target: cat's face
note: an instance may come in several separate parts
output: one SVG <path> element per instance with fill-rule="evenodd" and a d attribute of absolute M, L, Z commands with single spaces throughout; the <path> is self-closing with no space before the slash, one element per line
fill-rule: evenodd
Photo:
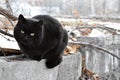
<path fill-rule="evenodd" d="M 30 19 L 26 19 L 21 15 L 20 14 L 18 21 L 18 22 L 14 29 L 14 35 L 15 39 L 19 42 L 17 43 L 22 43 L 24 45 L 32 46 L 37 45 L 41 43 L 44 35 L 43 34 L 43 20 L 38 21 L 40 20 Z"/>

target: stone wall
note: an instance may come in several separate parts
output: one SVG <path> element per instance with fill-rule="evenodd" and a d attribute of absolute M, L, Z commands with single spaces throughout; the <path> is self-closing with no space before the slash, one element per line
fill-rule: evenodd
<path fill-rule="evenodd" d="M 87 46 L 80 50 L 82 52 L 83 56 L 87 57 L 86 58 L 85 63 L 86 63 L 86 67 L 96 73 L 101 74 L 105 73 L 117 68 L 120 68 L 120 60 L 119 60 L 116 58 L 107 53 L 106 53 L 103 51 L 90 46 Z M 120 35 L 112 35 L 114 36 L 103 37 L 97 38 L 99 37 L 81 37 L 80 36 L 79 41 L 89 43 L 102 47 L 116 55 L 120 57 Z"/>
<path fill-rule="evenodd" d="M 6 62 L 5 60 L 1 59 L 0 60 L 0 80 L 78 80 L 79 76 L 80 78 L 81 72 L 81 63 L 82 65 L 81 61 L 82 61 L 81 55 L 82 54 L 78 53 L 74 55 L 63 56 L 63 60 L 61 64 L 60 65 L 56 67 L 51 69 L 47 69 L 45 65 L 45 60 L 39 61 L 41 62 L 33 61 L 16 61 Z"/>

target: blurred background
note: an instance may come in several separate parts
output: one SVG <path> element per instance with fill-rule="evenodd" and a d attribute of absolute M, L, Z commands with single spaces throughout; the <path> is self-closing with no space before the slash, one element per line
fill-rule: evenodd
<path fill-rule="evenodd" d="M 29 0 L 0 0 L 0 5 L 2 8 L 9 9 L 13 14 L 17 16 L 18 14 L 22 13 L 24 15 L 29 16 L 33 16 L 39 14 L 49 14 L 54 16 L 65 17 L 81 17 L 79 16 L 84 17 L 115 17 L 120 18 L 120 0 L 110 0 L 112 1 L 108 0 L 31 0 L 33 1 Z M 8 6 L 9 5 L 11 6 Z"/>

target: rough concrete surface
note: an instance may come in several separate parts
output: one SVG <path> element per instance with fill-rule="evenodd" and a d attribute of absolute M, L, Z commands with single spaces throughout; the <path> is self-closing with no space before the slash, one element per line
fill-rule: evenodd
<path fill-rule="evenodd" d="M 86 47 L 81 49 L 82 52 L 81 52 L 83 56 L 87 57 L 86 58 L 85 63 L 86 63 L 86 67 L 87 69 L 92 71 L 100 75 L 100 80 L 120 80 L 120 60 L 103 51 L 95 48 L 91 46 L 90 47 L 88 46 Z M 106 49 L 107 50 L 113 53 L 113 54 L 118 56 L 119 58 L 120 56 L 120 35 L 112 35 L 114 36 L 102 37 L 83 37 L 79 38 L 80 43 L 81 42 L 84 42 L 99 46 Z"/>
<path fill-rule="evenodd" d="M 63 57 L 63 62 L 58 66 L 52 69 L 47 69 L 45 65 L 45 60 L 41 60 L 40 62 L 34 61 L 16 61 L 8 62 L 1 60 L 0 63 L 0 80 L 78 80 L 78 78 L 81 74 L 81 62 L 82 60 L 81 55 L 82 54 L 78 53 L 74 55 L 64 56 Z"/>
<path fill-rule="evenodd" d="M 89 46 L 87 46 L 81 49 L 81 51 L 82 55 L 86 57 L 85 64 L 86 62 L 86 68 L 98 74 L 102 74 L 110 71 L 117 68 L 118 66 L 120 69 L 119 64 L 120 66 L 120 60 L 118 60 L 118 59 L 103 51 L 99 49 L 94 48 L 96 47 Z M 99 46 L 100 47 L 101 47 L 109 51 L 115 55 L 119 56 L 120 58 L 120 35 L 113 35 L 115 36 L 100 37 L 81 37 L 78 39 L 80 42 L 84 42 Z"/>
<path fill-rule="evenodd" d="M 101 75 L 101 80 L 120 80 L 120 68 L 115 68 L 117 69 L 112 70 L 109 72 L 105 73 Z"/>

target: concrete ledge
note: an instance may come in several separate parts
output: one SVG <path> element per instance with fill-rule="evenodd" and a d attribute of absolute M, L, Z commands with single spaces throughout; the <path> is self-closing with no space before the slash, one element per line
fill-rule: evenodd
<path fill-rule="evenodd" d="M 0 61 L 0 80 L 78 80 L 78 78 L 81 74 L 81 60 L 82 62 L 81 54 L 79 53 L 74 54 L 76 55 L 63 56 L 63 62 L 58 66 L 52 69 L 47 69 L 45 65 L 45 60 L 41 60 L 40 62 L 34 61 L 16 61 L 12 62 Z"/>

